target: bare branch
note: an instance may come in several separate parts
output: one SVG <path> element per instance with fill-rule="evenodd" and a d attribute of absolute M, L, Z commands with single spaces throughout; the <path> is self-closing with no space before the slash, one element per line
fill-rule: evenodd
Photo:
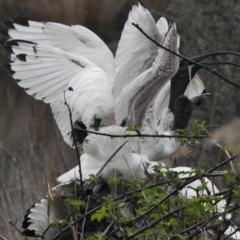
<path fill-rule="evenodd" d="M 213 70 L 206 66 L 198 62 L 192 60 L 169 49 L 165 47 L 161 44 L 157 42 L 148 35 L 140 28 L 138 24 L 132 23 L 132 25 L 136 27 L 144 36 L 154 43 L 159 47 L 171 53 L 188 62 L 201 67 L 202 68 L 210 72 L 224 80 L 226 82 L 240 89 L 240 86 L 231 81 L 217 72 L 218 71 Z M 231 53 L 238 56 L 239 54 L 233 52 Z M 229 53 L 230 55 L 230 52 Z"/>
<path fill-rule="evenodd" d="M 135 134 L 117 135 L 115 135 L 103 133 L 96 131 L 87 130 L 77 127 L 75 128 L 77 129 L 81 129 L 81 130 L 86 132 L 92 134 L 98 135 L 105 136 L 112 138 L 123 138 L 140 137 L 144 137 L 161 138 L 176 138 L 193 139 L 202 139 L 209 138 L 212 136 L 208 135 L 200 135 L 196 136 L 184 135 L 175 134 L 171 135 L 158 134 L 154 135 L 148 134 L 140 134 L 142 133 Z"/>
<path fill-rule="evenodd" d="M 81 165 L 80 156 L 77 145 L 76 140 L 74 133 L 74 131 L 72 119 L 72 113 L 70 108 L 66 100 L 65 92 L 67 91 L 71 91 L 71 89 L 68 89 L 64 91 L 64 104 L 67 106 L 69 114 L 71 129 L 72 133 L 73 141 L 77 156 L 77 160 L 79 167 L 80 183 L 81 189 L 79 190 L 83 191 L 83 185 L 82 176 L 82 172 Z"/>

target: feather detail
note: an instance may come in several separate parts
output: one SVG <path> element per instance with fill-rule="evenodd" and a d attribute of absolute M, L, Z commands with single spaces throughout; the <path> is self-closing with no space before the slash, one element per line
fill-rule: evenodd
<path fill-rule="evenodd" d="M 28 40 L 37 43 L 52 46 L 61 49 L 65 51 L 83 56 L 103 70 L 107 74 L 110 86 L 112 86 L 115 78 L 114 60 L 113 55 L 109 49 L 103 41 L 94 33 L 88 29 L 83 26 L 77 25 L 71 26 L 67 26 L 62 24 L 51 22 L 46 22 L 36 21 L 25 19 L 16 18 L 9 22 L 3 22 L 3 25 L 7 28 L 7 36 L 11 39 L 17 39 Z M 6 36 L 6 30 L 5 33 Z"/>
<path fill-rule="evenodd" d="M 26 92 L 35 98 L 51 104 L 54 116 L 57 123 L 66 142 L 72 146 L 72 140 L 70 135 L 71 129 L 68 109 L 65 105 L 65 99 L 71 110 L 73 123 L 78 120 L 82 122 L 88 128 L 94 125 L 96 119 L 100 119 L 100 126 L 109 125 L 115 123 L 114 114 L 114 101 L 108 79 L 106 75 L 101 69 L 84 57 L 75 54 L 69 53 L 57 48 L 45 45 L 38 44 L 25 41 L 12 40 L 5 43 L 9 50 L 7 50 L 17 56 L 25 54 L 21 62 L 16 61 L 8 65 L 8 71 L 12 71 L 12 77 L 18 80 L 17 83 L 24 88 Z"/>
<path fill-rule="evenodd" d="M 152 16 L 149 11 L 142 6 L 140 2 L 136 5 L 133 5 L 132 9 L 129 14 L 127 22 L 125 24 L 118 46 L 115 59 L 116 74 L 117 74 L 113 90 L 115 100 L 119 95 L 124 87 L 131 83 L 134 79 L 140 75 L 152 66 L 152 63 L 156 57 L 158 53 L 158 47 L 143 35 L 137 28 L 132 25 L 132 23 L 138 24 L 146 33 L 156 41 L 161 43 L 166 32 L 164 32 L 166 28 L 165 24 L 168 24 L 163 19 L 159 22 L 158 26 L 161 30 L 161 35 Z"/>

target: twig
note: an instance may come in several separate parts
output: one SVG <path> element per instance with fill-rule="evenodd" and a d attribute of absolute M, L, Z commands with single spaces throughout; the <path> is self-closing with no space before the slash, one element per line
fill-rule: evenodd
<path fill-rule="evenodd" d="M 82 237 L 80 239 L 84 240 L 84 230 L 86 219 L 85 217 L 83 220 L 81 235 L 82 233 Z M 87 198 L 87 203 L 85 211 L 85 215 L 87 213 L 89 204 L 90 195 L 88 195 Z"/>
<path fill-rule="evenodd" d="M 54 224 L 49 224 L 45 230 L 44 231 L 42 235 L 41 236 L 42 239 L 44 239 L 44 237 L 47 232 L 53 225 Z"/>
<path fill-rule="evenodd" d="M 215 166 L 205 172 L 206 173 L 211 173 L 220 167 L 235 159 L 236 157 L 236 155 L 233 155 L 233 156 L 227 159 Z"/>
<path fill-rule="evenodd" d="M 9 219 L 10 226 L 11 224 L 13 226 L 15 230 L 17 230 L 18 233 L 22 236 L 23 236 L 21 231 L 16 227 L 17 219 L 16 220 L 14 225 Z"/>
<path fill-rule="evenodd" d="M 123 156 L 124 159 L 128 167 L 128 168 L 130 171 L 134 179 L 136 179 L 136 175 L 135 174 L 130 167 L 128 161 L 127 163 L 127 158 L 126 160 L 125 156 Z M 147 198 L 143 191 L 142 192 L 143 197 L 147 200 Z M 142 162 L 142 160 L 139 164 L 138 168 L 136 172 L 138 171 L 139 167 Z M 139 186 L 141 185 L 137 184 L 139 188 L 141 187 Z"/>
<path fill-rule="evenodd" d="M 64 104 L 67 106 L 69 113 L 70 122 L 72 134 L 74 146 L 76 151 L 77 156 L 77 160 L 79 167 L 80 183 L 81 188 L 81 192 L 83 193 L 83 189 L 82 172 L 81 165 L 80 156 L 77 145 L 76 140 L 74 133 L 74 131 L 72 119 L 72 113 L 70 108 L 66 100 L 66 97 L 65 92 L 68 91 L 72 91 L 72 89 L 68 88 L 70 89 L 65 90 L 64 93 Z"/>
<path fill-rule="evenodd" d="M 124 142 L 111 156 L 104 164 L 97 173 L 96 176 L 99 176 L 100 174 L 107 165 L 118 152 L 119 150 L 120 152 L 120 150 L 128 141 L 128 140 Z"/>
<path fill-rule="evenodd" d="M 234 83 L 217 72 L 198 62 L 192 60 L 171 50 L 165 47 L 161 44 L 160 44 L 153 39 L 148 35 L 140 28 L 138 24 L 132 23 L 132 25 L 136 27 L 144 36 L 154 43 L 159 47 L 177 56 L 182 59 L 200 67 L 210 72 L 224 80 L 226 82 L 240 89 L 240 86 Z M 236 54 L 234 55 L 240 55 L 238 54 L 234 53 Z"/>
<path fill-rule="evenodd" d="M 142 133 L 134 134 L 117 135 L 102 133 L 97 131 L 93 131 L 79 128 L 77 125 L 75 128 L 86 132 L 89 133 L 97 135 L 106 136 L 112 138 L 123 138 L 140 137 L 144 137 L 161 138 L 176 138 L 193 139 L 201 139 L 210 138 L 213 136 L 207 135 L 200 135 L 196 136 L 184 135 L 175 134 L 171 135 L 159 134 L 154 135 L 148 134 L 140 134 Z"/>
<path fill-rule="evenodd" d="M 133 238 L 137 236 L 141 233 L 157 224 L 158 223 L 162 221 L 176 213 L 182 210 L 183 208 L 184 207 L 180 207 L 178 208 L 174 210 L 173 210 L 167 214 L 163 216 L 164 217 L 158 219 L 154 221 L 150 224 L 144 227 L 138 231 L 130 235 L 123 240 L 128 240 Z"/>

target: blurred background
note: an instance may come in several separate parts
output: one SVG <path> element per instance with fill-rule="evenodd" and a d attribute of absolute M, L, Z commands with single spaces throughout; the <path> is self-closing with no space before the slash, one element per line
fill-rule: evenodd
<path fill-rule="evenodd" d="M 54 186 L 56 177 L 68 170 L 77 164 L 76 154 L 63 140 L 54 120 L 49 106 L 28 96 L 1 67 L 0 72 L 0 177 L 0 235 L 10 239 L 14 234 L 13 229 L 7 220 L 11 220 L 20 229 L 24 214 L 31 205 L 45 196 L 48 186 Z M 240 46 L 239 42 L 240 36 L 240 2 L 235 0 L 199 0 L 142 0 L 143 5 L 150 11 L 156 21 L 163 15 L 170 21 L 176 22 L 181 39 L 180 53 L 188 57 L 191 57 L 202 53 L 221 50 L 228 50 L 240 52 Z M 0 20 L 8 20 L 15 17 L 21 17 L 45 21 L 53 21 L 69 25 L 80 24 L 92 30 L 115 52 L 124 24 L 132 5 L 132 1 L 126 0 L 40 0 L 36 1 L 28 0 L 0 0 Z M 207 91 L 213 94 L 211 98 L 205 99 L 202 105 L 195 110 L 192 120 L 197 119 L 204 121 L 213 129 L 223 126 L 240 115 L 240 90 L 231 86 L 208 72 L 201 70 L 199 74 L 206 86 Z M 215 147 L 207 145 L 203 147 L 199 146 L 194 149 L 194 155 L 187 159 L 179 160 L 174 164 L 189 166 L 201 166 L 207 169 L 227 157 Z M 240 68 L 225 66 L 213 68 L 239 85 Z M 219 60 L 240 62 L 238 58 L 226 57 L 212 59 Z M 9 62 L 7 58 L 0 54 L 0 67 Z M 21 239 L 21 235 L 16 235 L 17 239 Z"/>

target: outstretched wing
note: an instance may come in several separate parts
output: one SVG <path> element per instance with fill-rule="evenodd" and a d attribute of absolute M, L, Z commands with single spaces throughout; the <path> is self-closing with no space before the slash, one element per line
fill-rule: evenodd
<path fill-rule="evenodd" d="M 103 70 L 107 74 L 109 82 L 112 86 L 115 76 L 115 71 L 113 55 L 109 49 L 103 41 L 94 33 L 88 29 L 80 25 L 68 26 L 62 24 L 51 22 L 46 22 L 36 21 L 20 18 L 16 18 L 11 21 L 7 21 L 3 22 L 3 26 L 8 29 L 2 31 L 1 33 L 5 36 L 11 39 L 19 39 L 26 40 L 59 48 L 67 52 L 78 54 L 83 56 Z"/>
<path fill-rule="evenodd" d="M 68 117 L 69 113 L 68 108 L 64 105 L 65 99 L 72 112 L 73 122 L 77 120 L 81 121 L 88 127 L 95 124 L 94 123 L 97 118 L 103 124 L 114 120 L 113 116 L 114 102 L 107 76 L 101 69 L 84 57 L 75 54 L 69 53 L 57 48 L 41 44 L 34 43 L 26 41 L 12 40 L 5 43 L 4 50 L 15 56 L 17 60 L 12 63 L 6 65 L 6 69 L 10 72 L 13 78 L 17 81 L 18 85 L 25 89 L 26 92 L 35 98 L 51 104 L 55 118 L 65 140 L 68 144 L 72 145 L 69 133 L 71 130 L 70 121 Z"/>
<path fill-rule="evenodd" d="M 115 99 L 118 97 L 122 90 L 126 85 L 130 83 L 137 77 L 151 67 L 153 62 L 158 54 L 158 47 L 143 35 L 137 28 L 132 25 L 132 23 L 138 24 L 148 35 L 160 43 L 163 41 L 164 36 L 168 29 L 168 25 L 166 19 L 164 18 L 159 19 L 157 26 L 149 11 L 143 7 L 139 2 L 138 5 L 133 5 L 132 9 L 129 14 L 127 22 L 125 24 L 118 47 L 116 54 L 115 60 L 116 74 L 116 78 L 114 84 L 113 92 Z"/>
<path fill-rule="evenodd" d="M 175 55 L 163 49 L 159 49 L 158 54 L 155 59 L 150 68 L 144 72 L 125 87 L 119 96 L 116 102 L 116 108 L 115 112 L 117 124 L 122 124 L 126 123 L 132 125 L 136 124 L 141 127 L 146 119 L 147 113 L 153 104 L 154 101 L 159 93 L 163 88 L 168 81 L 175 75 L 178 69 L 179 65 L 179 58 Z M 173 24 L 167 35 L 163 45 L 167 48 L 174 52 L 178 52 L 179 38 L 177 33 L 175 24 Z"/>

